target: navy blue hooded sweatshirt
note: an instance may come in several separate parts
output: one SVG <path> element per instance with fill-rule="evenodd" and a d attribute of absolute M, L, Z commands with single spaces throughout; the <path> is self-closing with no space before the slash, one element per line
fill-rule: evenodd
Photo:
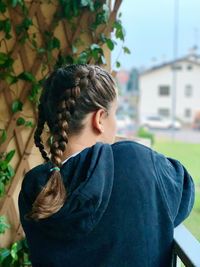
<path fill-rule="evenodd" d="M 30 256 L 33 267 L 166 267 L 170 266 L 174 227 L 181 223 L 189 214 L 194 202 L 194 185 L 191 177 L 179 161 L 164 156 L 145 146 L 132 141 L 121 141 L 111 145 L 99 142 L 91 147 L 86 148 L 63 164 L 61 171 L 64 183 L 68 191 L 69 195 L 64 205 L 59 211 L 47 218 L 37 221 L 27 220 L 23 217 L 30 209 L 37 195 L 48 180 L 51 163 L 42 164 L 29 171 L 24 177 L 18 201 L 21 223 L 25 232 L 30 252 Z"/>

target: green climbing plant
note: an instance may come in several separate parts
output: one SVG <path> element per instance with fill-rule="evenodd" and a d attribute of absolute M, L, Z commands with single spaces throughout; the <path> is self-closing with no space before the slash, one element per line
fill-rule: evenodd
<path fill-rule="evenodd" d="M 28 246 L 26 240 L 27 239 L 23 239 L 13 243 L 10 248 L 0 248 L 0 266 L 3 267 L 30 267 L 31 265 L 31 263 L 29 259 L 29 253 Z"/>
<path fill-rule="evenodd" d="M 0 216 L 0 235 L 5 233 L 8 228 L 9 230 L 10 226 L 7 221 L 5 216 Z"/>
<path fill-rule="evenodd" d="M 121 40 L 121 47 L 124 53 L 130 54 L 130 50 L 124 45 L 125 37 L 125 32 L 121 20 L 121 14 L 117 15 L 118 9 L 122 0 L 114 0 L 117 2 L 114 20 L 111 20 L 110 1 L 104 0 L 72 0 L 45 0 L 41 2 L 51 6 L 55 9 L 49 30 L 40 30 L 31 17 L 29 13 L 30 11 L 25 0 L 0 0 L 0 49 L 3 43 L 6 48 L 7 52 L 3 51 L 0 52 L 0 80 L 4 82 L 8 87 L 15 85 L 17 86 L 20 81 L 24 81 L 29 87 L 28 99 L 36 109 L 46 71 L 50 65 L 54 70 L 65 64 L 88 63 L 106 65 L 106 60 L 103 47 L 105 47 L 112 52 L 118 44 L 117 40 Z M 39 81 L 29 69 L 17 74 L 14 68 L 14 60 L 12 57 L 12 50 L 7 49 L 6 42 L 12 38 L 17 38 L 18 44 L 22 46 L 27 45 L 36 53 L 36 58 L 41 60 L 42 64 L 41 73 L 42 78 Z M 21 240 L 12 244 L 11 248 L 0 248 L 0 266 L 29 266 L 30 264 L 26 240 Z M 0 198 L 4 197 L 6 193 L 6 187 L 11 181 L 15 173 L 10 163 L 15 153 L 15 150 L 0 153 Z M 17 115 L 16 123 L 16 127 L 34 127 L 33 121 L 26 118 L 23 114 L 24 102 L 17 97 L 11 103 L 10 110 L 13 115 Z M 54 30 L 59 24 L 63 22 L 67 24 L 71 32 L 75 32 L 81 28 L 81 31 L 75 37 L 68 41 L 68 46 L 64 51 L 61 47 L 61 40 L 55 35 Z M 80 24 L 80 19 L 83 13 L 89 13 L 89 23 L 87 29 L 82 29 Z M 9 10 L 16 11 L 21 17 L 21 21 L 16 26 L 9 16 Z M 0 234 L 3 234 L 10 226 L 7 224 L 5 216 L 0 216 Z M 0 129 L 0 145 L 8 141 L 6 129 Z M 86 43 L 81 36 L 85 33 L 90 36 L 91 41 Z M 43 39 L 42 44 L 38 39 L 38 31 Z M 117 68 L 121 66 L 118 58 L 115 63 Z M 12 34 L 16 32 L 16 37 Z"/>
<path fill-rule="evenodd" d="M 0 197 L 2 197 L 5 195 L 6 189 L 5 191 L 6 186 L 11 180 L 15 173 L 14 174 L 14 170 L 10 164 L 10 162 L 12 159 L 15 153 L 15 150 L 12 150 L 8 152 L 4 152 L 0 153 Z M 1 129 L 0 144 L 1 144 L 5 142 L 7 137 L 6 131 L 3 129 L 2 131 Z M 0 222 L 0 229 L 1 227 L 1 220 Z"/>

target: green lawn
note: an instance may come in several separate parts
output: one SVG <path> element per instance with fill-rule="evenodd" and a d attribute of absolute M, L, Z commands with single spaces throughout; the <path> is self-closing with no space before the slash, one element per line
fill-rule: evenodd
<path fill-rule="evenodd" d="M 174 141 L 166 140 L 155 140 L 155 145 L 154 143 L 153 149 L 159 152 L 171 157 L 179 160 L 187 169 L 192 176 L 195 182 L 196 192 L 195 204 L 193 209 L 189 217 L 185 220 L 184 224 L 193 234 L 200 242 L 200 144 L 192 144 Z"/>

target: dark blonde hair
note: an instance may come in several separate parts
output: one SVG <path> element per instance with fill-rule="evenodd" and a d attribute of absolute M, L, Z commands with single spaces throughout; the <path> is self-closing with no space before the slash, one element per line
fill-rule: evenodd
<path fill-rule="evenodd" d="M 46 161 L 51 161 L 55 167 L 61 167 L 62 163 L 61 159 L 63 154 L 67 147 L 68 139 L 68 134 L 79 134 L 84 127 L 83 120 L 87 114 L 102 108 L 109 113 L 110 104 L 116 98 L 116 85 L 114 80 L 108 72 L 98 66 L 95 66 L 84 64 L 78 65 L 70 65 L 59 68 L 51 73 L 44 83 L 44 89 L 40 98 L 40 103 L 38 107 L 38 122 L 34 137 L 35 144 L 39 149 L 42 156 Z M 46 218 L 55 213 L 63 206 L 67 198 L 67 190 L 64 185 L 60 171 L 55 168 L 50 174 L 48 181 L 36 198 L 33 204 L 32 209 L 27 216 L 27 218 L 37 220 Z M 50 145 L 50 151 L 51 157 L 49 158 L 41 138 L 45 123 L 47 123 L 52 137 L 52 141 Z"/>

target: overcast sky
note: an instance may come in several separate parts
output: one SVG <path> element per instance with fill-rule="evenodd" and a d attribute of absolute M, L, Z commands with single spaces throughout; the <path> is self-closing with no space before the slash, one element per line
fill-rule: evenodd
<path fill-rule="evenodd" d="M 120 45 L 112 54 L 112 65 L 114 68 L 114 63 L 117 58 L 122 63 L 122 68 L 129 69 L 135 66 L 139 67 L 143 66 L 147 67 L 151 65 L 153 61 L 159 63 L 173 59 L 173 37 L 174 25 L 173 21 L 174 3 L 175 0 L 123 0 L 120 10 L 122 13 L 122 20 L 126 33 L 125 45 L 131 50 L 131 55 L 125 55 L 120 52 Z M 178 56 L 186 55 L 191 46 L 198 45 L 200 49 L 200 0 L 179 0 L 179 27 L 178 50 Z"/>

